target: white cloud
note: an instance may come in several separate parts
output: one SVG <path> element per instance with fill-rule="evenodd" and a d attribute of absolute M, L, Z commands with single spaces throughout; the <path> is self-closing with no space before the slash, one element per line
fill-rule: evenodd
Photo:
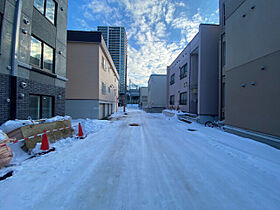
<path fill-rule="evenodd" d="M 128 78 L 137 84 L 146 85 L 150 74 L 155 73 L 166 73 L 166 69 L 186 45 L 195 35 L 198 31 L 199 23 L 206 21 L 210 22 L 215 19 L 217 11 L 213 12 L 209 17 L 202 16 L 200 10 L 197 10 L 197 13 L 190 17 L 186 12 L 189 5 L 181 1 L 173 2 L 169 0 L 105 0 L 101 1 L 97 0 L 91 0 L 84 8 L 84 17 L 90 21 L 100 15 L 98 18 L 102 21 L 100 24 L 114 25 L 121 25 L 126 26 L 128 42 Z M 168 31 L 176 29 L 180 36 L 178 42 L 170 43 L 168 35 L 172 33 Z M 113 2 L 116 7 L 113 7 L 109 4 Z M 84 23 L 82 24 L 88 27 L 90 27 Z"/>

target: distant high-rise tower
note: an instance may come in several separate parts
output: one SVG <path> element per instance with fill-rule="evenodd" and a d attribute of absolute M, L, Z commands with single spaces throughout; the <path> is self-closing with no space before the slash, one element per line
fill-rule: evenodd
<path fill-rule="evenodd" d="M 127 39 L 126 32 L 124 27 L 100 26 L 98 26 L 97 30 L 101 32 L 102 32 L 103 37 L 106 44 L 108 48 L 115 65 L 120 77 L 120 86 L 119 91 L 120 99 L 120 103 L 123 104 L 125 99 L 127 75 Z"/>

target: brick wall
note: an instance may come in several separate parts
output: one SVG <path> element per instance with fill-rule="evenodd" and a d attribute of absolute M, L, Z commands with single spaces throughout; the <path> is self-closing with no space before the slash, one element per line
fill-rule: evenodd
<path fill-rule="evenodd" d="M 0 74 L 0 124 L 1 124 L 9 119 L 10 115 L 10 104 L 6 101 L 7 97 L 8 99 L 10 94 L 9 81 L 9 75 Z"/>
<path fill-rule="evenodd" d="M 17 119 L 26 119 L 29 115 L 29 94 L 52 96 L 54 97 L 54 115 L 65 115 L 65 88 L 58 87 L 51 85 L 42 84 L 38 82 L 30 80 L 19 78 L 18 77 L 17 83 L 18 87 L 17 112 Z M 21 81 L 22 82 L 28 83 L 26 88 L 21 88 L 20 85 Z M 24 98 L 20 98 L 19 96 L 22 92 L 25 95 Z M 58 96 L 60 95 L 61 97 Z"/>
<path fill-rule="evenodd" d="M 65 88 L 58 87 L 51 85 L 42 84 L 38 82 L 21 78 L 17 78 L 17 100 L 16 104 L 17 110 L 16 119 L 27 119 L 29 115 L 29 94 L 35 94 L 40 95 L 53 96 L 54 100 L 54 115 L 65 115 Z M 0 74 L 0 125 L 6 121 L 10 119 L 10 106 L 11 104 L 6 101 L 7 98 L 11 98 L 10 93 L 10 76 L 6 75 Z M 28 86 L 25 88 L 20 87 L 20 82 L 25 82 Z M 24 93 L 24 98 L 20 98 L 20 93 Z"/>

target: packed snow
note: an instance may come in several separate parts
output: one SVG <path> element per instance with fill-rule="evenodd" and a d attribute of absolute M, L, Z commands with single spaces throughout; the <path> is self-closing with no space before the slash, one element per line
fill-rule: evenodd
<path fill-rule="evenodd" d="M 27 125 L 38 124 L 39 122 L 40 121 L 28 120 L 9 120 L 1 125 L 0 128 L 3 132 L 8 133 L 16 129 Z M 69 116 L 55 116 L 55 117 L 47 119 L 40 119 L 43 121 L 47 123 L 58 121 L 69 120 L 71 120 L 71 117 Z"/>
<path fill-rule="evenodd" d="M 111 121 L 102 121 L 85 119 L 80 121 L 88 135 L 85 139 L 68 138 L 55 143 L 56 151 L 40 157 L 21 162 L 21 164 L 14 167 L 15 173 L 12 177 L 0 182 L 0 209 L 153 209 L 279 209 L 280 169 L 280 151 L 267 145 L 255 141 L 230 134 L 215 128 L 208 128 L 196 123 L 186 124 L 173 117 L 167 117 L 162 114 L 149 114 L 132 107 L 127 113 L 119 112 L 113 115 Z M 128 126 L 132 123 L 140 126 Z M 74 120 L 73 124 L 79 122 Z"/>

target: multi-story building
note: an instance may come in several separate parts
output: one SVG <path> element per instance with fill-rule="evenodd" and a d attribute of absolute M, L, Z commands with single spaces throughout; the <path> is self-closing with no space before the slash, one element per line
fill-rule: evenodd
<path fill-rule="evenodd" d="M 65 115 L 65 102 L 66 64 L 66 38 L 67 16 L 67 0 L 0 0 L 0 25 L 1 29 L 0 50 L 0 105 L 0 123 L 10 119 L 25 119 L 30 118 L 34 119 L 45 118 L 55 115 Z"/>
<path fill-rule="evenodd" d="M 196 117 L 197 121 L 201 123 L 210 120 L 215 120 L 218 115 L 218 63 L 219 59 L 218 55 L 219 39 L 219 25 L 203 24 L 199 25 L 199 32 L 172 63 L 171 65 L 167 67 L 167 106 L 172 109 L 177 109 L 190 114 L 192 117 Z"/>
<path fill-rule="evenodd" d="M 280 64 L 280 29 L 279 25 L 280 15 L 280 0 L 274 0 L 266 1 L 260 0 L 220 0 L 220 17 L 221 23 L 220 46 L 220 72 L 219 76 L 220 90 L 220 102 L 219 115 L 220 119 L 225 119 L 225 130 L 245 136 L 249 136 L 272 145 L 280 145 L 280 127 L 279 123 L 280 115 L 280 72 L 279 68 Z"/>
<path fill-rule="evenodd" d="M 127 39 L 126 32 L 124 27 L 102 26 L 98 26 L 97 30 L 101 32 L 103 36 L 110 53 L 120 77 L 120 85 L 119 89 L 120 103 L 122 106 L 125 102 L 126 89 L 127 81 Z"/>
<path fill-rule="evenodd" d="M 74 118 L 89 118 L 102 119 L 110 115 L 115 112 L 117 108 L 119 77 L 116 68 L 102 36 L 101 32 L 70 31 L 68 31 L 68 38 L 67 46 L 68 50 L 67 59 L 67 78 L 69 79 L 66 86 L 66 113 Z"/>
<path fill-rule="evenodd" d="M 130 104 L 139 104 L 139 99 L 140 95 L 139 88 L 131 88 L 127 90 L 127 103 Z"/>
<path fill-rule="evenodd" d="M 160 112 L 164 109 L 166 108 L 166 95 L 167 97 L 166 90 L 166 79 L 167 81 L 166 75 L 158 74 L 152 74 L 149 79 L 148 82 L 148 104 L 146 109 L 143 109 L 149 112 Z"/>
<path fill-rule="evenodd" d="M 148 102 L 148 87 L 140 87 L 139 91 L 140 95 L 139 100 L 140 100 L 139 104 L 141 108 L 147 108 Z"/>

